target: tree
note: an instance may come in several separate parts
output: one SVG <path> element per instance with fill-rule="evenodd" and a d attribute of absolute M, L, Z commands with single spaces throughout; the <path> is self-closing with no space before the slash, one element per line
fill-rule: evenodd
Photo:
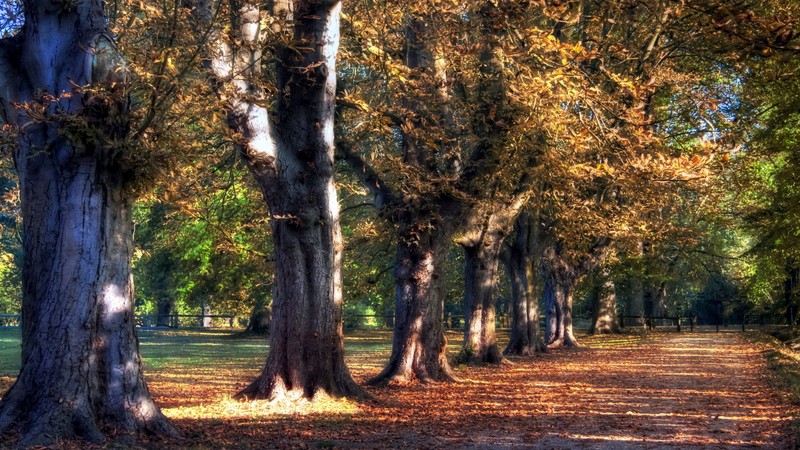
<path fill-rule="evenodd" d="M 592 285 L 590 287 L 590 301 L 592 316 L 589 332 L 595 335 L 613 333 L 619 333 L 621 330 L 617 312 L 617 305 L 616 286 L 607 268 L 604 267 L 595 269 Z"/>
<path fill-rule="evenodd" d="M 504 353 L 508 355 L 531 356 L 538 352 L 546 351 L 541 338 L 539 320 L 538 290 L 535 285 L 539 278 L 536 273 L 536 266 L 539 262 L 538 253 L 538 223 L 531 219 L 536 215 L 525 212 L 517 218 L 513 240 L 504 247 L 504 257 L 511 280 L 512 290 L 511 313 L 511 329 L 510 338 Z"/>
<path fill-rule="evenodd" d="M 0 94 L 4 130 L 17 133 L 12 149 L 20 184 L 24 241 L 23 290 L 22 367 L 15 383 L 0 402 L 0 433 L 14 427 L 22 431 L 21 446 L 53 443 L 56 439 L 79 436 L 95 442 L 103 440 L 105 428 L 132 433 L 159 433 L 177 436 L 177 430 L 167 421 L 153 401 L 144 382 L 133 319 L 131 196 L 132 172 L 127 164 L 129 123 L 125 65 L 106 29 L 102 2 L 25 1 L 23 28 L 18 34 L 0 41 Z"/>
<path fill-rule="evenodd" d="M 201 4 L 196 13 L 200 23 L 210 27 L 212 36 L 209 66 L 221 87 L 220 96 L 226 100 L 228 121 L 238 140 L 244 160 L 259 185 L 270 210 L 276 268 L 269 354 L 261 376 L 238 395 L 250 399 L 312 398 L 319 392 L 334 396 L 365 397 L 365 393 L 353 380 L 345 364 L 342 329 L 342 287 L 341 276 L 342 246 L 337 195 L 334 185 L 334 109 L 336 85 L 336 59 L 339 42 L 339 18 L 341 5 L 339 1 L 303 1 L 276 1 L 269 4 L 269 17 L 264 17 L 257 2 L 232 3 L 229 11 L 220 15 L 232 20 L 223 27 L 231 31 L 226 36 L 214 22 L 215 5 Z M 262 47 L 269 33 L 274 34 L 276 94 L 277 109 L 274 120 L 266 107 L 263 71 L 268 62 L 262 55 Z M 271 30 L 266 29 L 263 23 L 271 23 Z"/>

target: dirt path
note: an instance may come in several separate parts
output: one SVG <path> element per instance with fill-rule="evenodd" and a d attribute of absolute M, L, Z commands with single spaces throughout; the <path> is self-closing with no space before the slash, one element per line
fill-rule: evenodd
<path fill-rule="evenodd" d="M 284 414 L 261 410 L 252 404 L 220 403 L 215 406 L 212 399 L 221 392 L 234 392 L 236 387 L 210 371 L 206 381 L 201 374 L 190 387 L 193 398 L 205 398 L 204 406 L 192 406 L 197 400 L 164 409 L 186 432 L 189 439 L 173 446 L 184 448 L 332 448 L 553 449 L 794 449 L 789 428 L 788 406 L 769 389 L 762 355 L 737 334 L 659 334 L 643 340 L 637 337 L 586 338 L 587 349 L 561 351 L 501 367 L 461 368 L 462 384 L 369 389 L 378 400 L 373 404 L 337 403 L 317 405 L 302 413 Z M 379 371 L 386 355 L 352 353 L 347 357 L 357 379 L 362 382 Z M 161 383 L 156 373 L 153 387 L 163 404 L 180 397 Z"/>
<path fill-rule="evenodd" d="M 562 370 L 554 369 L 547 378 L 531 383 L 543 390 L 542 397 L 529 405 L 534 410 L 544 409 L 531 424 L 532 431 L 524 437 L 523 446 L 533 448 L 582 448 L 593 449 L 662 448 L 717 448 L 721 449 L 754 448 L 789 449 L 794 445 L 789 437 L 787 408 L 768 387 L 762 358 L 758 351 L 735 334 L 667 334 L 633 348 L 601 348 L 562 356 L 570 360 Z"/>
<path fill-rule="evenodd" d="M 469 371 L 467 384 L 444 393 L 424 388 L 412 390 L 408 398 L 411 417 L 401 427 L 406 438 L 394 444 L 412 447 L 568 449 L 683 449 L 794 448 L 788 429 L 787 408 L 768 386 L 762 357 L 756 349 L 735 334 L 666 334 L 631 345 L 629 339 L 588 342 L 602 347 L 563 351 L 534 360 L 521 362 L 501 370 L 485 368 Z M 374 435 L 360 441 L 364 444 L 379 442 Z M 391 412 L 379 410 L 371 413 L 391 418 Z"/>

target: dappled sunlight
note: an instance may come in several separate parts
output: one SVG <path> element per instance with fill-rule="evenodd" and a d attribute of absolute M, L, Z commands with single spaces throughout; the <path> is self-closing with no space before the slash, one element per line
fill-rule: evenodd
<path fill-rule="evenodd" d="M 565 349 L 529 358 L 513 358 L 513 364 L 501 366 L 456 367 L 461 383 L 436 383 L 366 388 L 376 399 L 360 403 L 318 395 L 313 402 L 304 399 L 277 402 L 235 400 L 231 398 L 259 374 L 265 355 L 265 340 L 201 334 L 193 346 L 191 334 L 147 335 L 142 345 L 149 388 L 164 413 L 186 434 L 183 441 L 158 440 L 156 448 L 263 448 L 268 442 L 270 448 L 492 448 L 547 449 L 555 448 L 616 449 L 661 448 L 791 448 L 790 415 L 795 412 L 767 387 L 762 350 L 733 334 L 657 334 L 580 337 L 587 348 L 579 351 Z M 346 337 L 347 361 L 356 380 L 362 384 L 380 371 L 387 360 L 391 344 L 391 332 L 354 332 Z M 460 348 L 461 333 L 448 334 L 451 355 Z M 0 385 L 12 383 L 12 377 L 2 377 Z"/>
<path fill-rule="evenodd" d="M 197 405 L 168 408 L 161 408 L 165 415 L 172 419 L 182 419 L 201 420 L 222 418 L 227 419 L 239 419 L 260 420 L 272 418 L 276 416 L 332 415 L 351 415 L 363 412 L 358 403 L 347 399 L 336 399 L 319 393 L 313 401 L 302 399 L 290 401 L 238 400 L 225 396 Z"/>

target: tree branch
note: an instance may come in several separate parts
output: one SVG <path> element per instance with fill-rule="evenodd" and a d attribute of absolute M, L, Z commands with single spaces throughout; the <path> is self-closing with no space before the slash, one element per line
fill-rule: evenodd
<path fill-rule="evenodd" d="M 389 204 L 394 203 L 396 199 L 392 189 L 387 185 L 376 171 L 359 155 L 354 151 L 350 142 L 344 139 L 337 139 L 336 144 L 336 150 L 341 159 L 347 162 L 361 182 L 370 192 L 375 197 L 374 206 L 378 209 L 383 209 Z"/>

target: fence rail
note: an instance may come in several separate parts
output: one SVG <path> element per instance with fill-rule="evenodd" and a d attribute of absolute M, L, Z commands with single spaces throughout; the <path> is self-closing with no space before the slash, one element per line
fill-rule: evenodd
<path fill-rule="evenodd" d="M 176 328 L 196 327 L 211 328 L 225 328 L 223 327 L 234 328 L 237 324 L 236 316 L 232 314 L 187 315 L 179 314 L 166 315 L 168 316 L 148 315 L 136 315 L 137 325 L 144 327 L 165 326 Z"/>
<path fill-rule="evenodd" d="M 786 317 L 768 314 L 747 314 L 738 316 L 721 318 L 713 323 L 698 323 L 698 317 L 693 315 L 667 316 L 645 316 L 619 315 L 620 325 L 630 328 L 643 327 L 652 330 L 659 328 L 675 328 L 679 333 L 687 326 L 691 332 L 699 325 L 715 327 L 718 332 L 721 328 L 740 327 L 743 332 L 749 326 L 763 326 L 786 325 Z M 168 316 L 161 317 L 161 325 L 173 328 L 190 328 L 194 327 L 215 328 L 232 328 L 246 325 L 247 320 L 232 314 L 200 315 L 173 314 Z M 357 329 L 392 328 L 394 323 L 394 315 L 351 315 L 344 315 L 344 328 Z M 443 324 L 446 329 L 463 329 L 466 316 L 449 314 L 444 319 Z M 20 327 L 22 320 L 20 314 L 0 314 L 0 327 Z M 152 327 L 159 326 L 159 315 L 136 315 L 136 325 L 143 327 Z M 588 329 L 592 317 L 584 315 L 577 315 L 573 318 L 575 329 Z M 496 320 L 497 328 L 508 328 L 511 324 L 510 315 L 498 314 Z M 540 318 L 540 325 L 544 327 L 544 318 Z"/>

